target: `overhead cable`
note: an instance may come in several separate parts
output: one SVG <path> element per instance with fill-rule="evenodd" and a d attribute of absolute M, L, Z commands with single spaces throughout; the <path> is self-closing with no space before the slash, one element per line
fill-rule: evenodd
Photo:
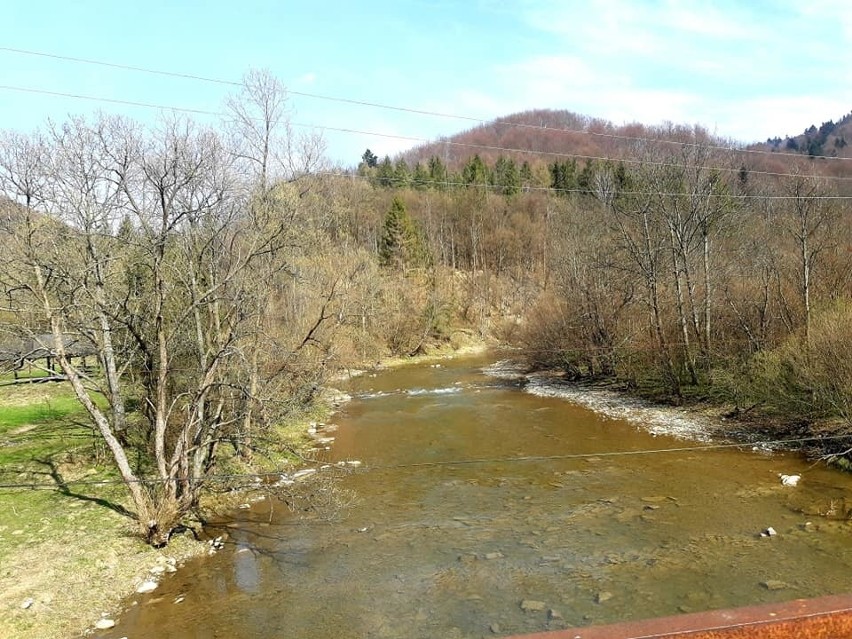
<path fill-rule="evenodd" d="M 452 119 L 483 125 L 494 123 L 505 127 L 546 131 L 550 133 L 567 133 L 637 142 L 647 142 L 688 147 L 700 147 L 729 152 L 804 159 L 801 154 L 745 148 L 735 145 L 718 145 L 634 136 L 583 129 L 572 129 L 507 121 L 495 123 L 493 119 L 448 113 L 416 108 L 294 90 L 287 88 L 289 94 L 308 98 L 413 114 Z M 188 73 L 163 70 L 39 51 L 10 47 L 0 47 L 0 51 L 17 54 L 48 58 L 142 73 L 237 87 L 244 86 L 241 82 Z M 820 156 L 821 159 L 840 161 L 852 160 L 852 158 L 842 157 Z"/>
<path fill-rule="evenodd" d="M 328 131 L 400 140 L 425 144 L 432 143 L 461 148 L 475 149 L 505 153 L 516 153 L 570 159 L 581 159 L 589 161 L 614 162 L 644 166 L 650 166 L 674 168 L 700 168 L 722 172 L 739 173 L 742 168 L 687 165 L 674 162 L 668 162 L 550 151 L 539 151 L 519 148 L 469 143 L 446 140 L 433 140 L 426 138 L 348 128 L 296 122 L 290 122 L 291 126 L 313 130 Z M 0 85 L 0 90 L 12 91 L 47 95 L 88 101 L 101 102 L 199 115 L 206 115 L 226 118 L 230 115 L 223 112 L 145 102 L 95 96 L 11 85 Z M 833 180 L 852 180 L 852 176 L 830 176 L 755 170 L 748 169 L 748 174 L 778 177 L 788 177 Z M 824 196 L 829 200 L 836 196 Z M 843 195 L 836 198 L 844 199 Z"/>

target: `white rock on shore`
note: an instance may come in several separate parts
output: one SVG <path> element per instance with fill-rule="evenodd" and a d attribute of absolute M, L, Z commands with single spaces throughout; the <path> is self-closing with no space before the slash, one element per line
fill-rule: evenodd
<path fill-rule="evenodd" d="M 296 472 L 292 474 L 292 479 L 296 480 L 300 480 L 318 472 L 316 468 L 306 468 Z"/>
<path fill-rule="evenodd" d="M 136 592 L 140 594 L 144 594 L 152 592 L 158 587 L 158 582 L 151 580 L 144 581 L 137 587 Z"/>
<path fill-rule="evenodd" d="M 705 442 L 713 440 L 714 428 L 711 420 L 682 409 L 671 407 L 660 407 L 638 398 L 628 397 L 613 391 L 567 384 L 551 375 L 533 375 L 526 376 L 525 391 L 533 395 L 560 398 L 585 407 L 607 417 L 634 422 L 653 435 L 664 435 Z"/>

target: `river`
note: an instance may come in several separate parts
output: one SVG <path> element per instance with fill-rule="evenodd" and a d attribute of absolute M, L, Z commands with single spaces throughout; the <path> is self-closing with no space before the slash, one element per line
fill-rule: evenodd
<path fill-rule="evenodd" d="M 167 577 L 153 594 L 135 596 L 113 630 L 94 635 L 105 639 L 298 638 L 449 638 L 497 636 L 848 592 L 852 569 L 852 537 L 849 524 L 818 515 L 843 508 L 852 487 L 852 476 L 811 464 L 793 455 L 731 448 L 652 453 L 697 445 L 693 442 L 648 432 L 636 423 L 606 417 L 560 398 L 528 394 L 516 383 L 488 375 L 483 369 L 490 361 L 473 358 L 390 370 L 354 379 L 347 389 L 354 397 L 333 420 L 338 427 L 330 461 L 359 459 L 363 465 L 341 480 L 358 498 L 334 520 L 302 519 L 268 500 L 236 513 L 224 549 L 212 557 L 194 561 Z M 782 486 L 779 473 L 802 475 L 799 486 Z M 760 536 L 770 525 L 778 535 Z"/>

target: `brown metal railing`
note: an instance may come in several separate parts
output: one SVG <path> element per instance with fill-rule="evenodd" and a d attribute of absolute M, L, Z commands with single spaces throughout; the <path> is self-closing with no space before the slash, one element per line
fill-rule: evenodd
<path fill-rule="evenodd" d="M 687 614 L 662 618 L 602 626 L 582 627 L 517 636 L 511 639 L 732 639 L 852 639 L 852 595 L 838 595 L 811 599 L 804 599 L 781 603 Z"/>

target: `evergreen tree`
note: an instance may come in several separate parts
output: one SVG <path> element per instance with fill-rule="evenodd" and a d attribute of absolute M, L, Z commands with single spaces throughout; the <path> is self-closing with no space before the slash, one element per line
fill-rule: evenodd
<path fill-rule="evenodd" d="M 593 189 L 594 183 L 595 167 L 593 162 L 590 160 L 586 162 L 577 179 L 577 188 L 581 189 L 586 194 L 590 193 Z M 622 164 L 622 170 L 624 168 Z"/>
<path fill-rule="evenodd" d="M 532 184 L 533 178 L 532 169 L 528 161 L 524 160 L 520 167 L 519 174 L 522 188 L 529 189 Z"/>
<path fill-rule="evenodd" d="M 551 187 L 560 195 L 567 195 L 578 188 L 578 177 L 576 171 L 576 160 L 572 159 L 561 162 L 557 161 L 549 166 L 551 177 Z"/>
<path fill-rule="evenodd" d="M 368 147 L 362 156 L 362 161 L 364 165 L 368 168 L 376 168 L 378 165 L 378 158 Z"/>
<path fill-rule="evenodd" d="M 444 189 L 448 180 L 448 176 L 447 167 L 438 156 L 433 156 L 429 159 L 428 166 L 428 170 L 430 178 L 435 188 Z"/>
<path fill-rule="evenodd" d="M 411 173 L 407 164 L 403 158 L 399 158 L 394 165 L 394 179 L 393 183 L 396 188 L 406 188 L 410 185 L 411 179 Z"/>
<path fill-rule="evenodd" d="M 404 271 L 410 268 L 426 267 L 429 263 L 428 252 L 422 239 L 413 221 L 407 212 L 405 205 L 400 198 L 395 197 L 389 210 L 385 217 L 379 247 L 379 262 L 381 266 Z"/>
<path fill-rule="evenodd" d="M 430 187 L 430 176 L 428 170 L 419 162 L 417 162 L 414 167 L 412 178 L 412 187 L 418 190 L 424 190 Z"/>
<path fill-rule="evenodd" d="M 388 155 L 385 157 L 376 169 L 376 184 L 381 187 L 388 188 L 392 187 L 394 185 L 395 177 L 394 167 Z"/>
<path fill-rule="evenodd" d="M 521 178 L 516 163 L 512 158 L 507 158 L 501 155 L 497 160 L 492 175 L 492 183 L 496 188 L 498 193 L 508 196 L 517 194 L 520 190 Z"/>
<path fill-rule="evenodd" d="M 478 154 L 475 154 L 465 165 L 462 171 L 462 181 L 468 185 L 486 185 L 489 181 L 489 172 L 487 167 Z"/>

